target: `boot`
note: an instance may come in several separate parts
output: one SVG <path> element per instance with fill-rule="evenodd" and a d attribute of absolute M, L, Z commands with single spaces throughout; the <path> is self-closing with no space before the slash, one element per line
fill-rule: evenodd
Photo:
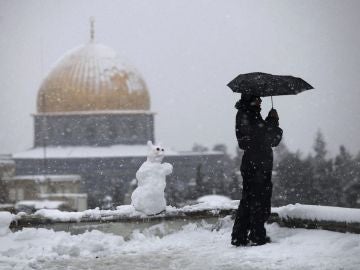
<path fill-rule="evenodd" d="M 234 238 L 231 240 L 231 244 L 237 247 L 242 246 L 247 246 L 249 242 L 246 238 L 238 239 L 240 238 Z"/>
<path fill-rule="evenodd" d="M 250 238 L 251 244 L 251 246 L 257 246 L 264 245 L 268 243 L 271 243 L 271 238 L 268 236 L 263 237 L 265 238 L 258 239 L 254 238 Z"/>

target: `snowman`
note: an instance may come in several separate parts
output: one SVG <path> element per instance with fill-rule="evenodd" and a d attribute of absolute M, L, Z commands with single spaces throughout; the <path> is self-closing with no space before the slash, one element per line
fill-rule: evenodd
<path fill-rule="evenodd" d="M 170 163 L 161 163 L 164 157 L 164 148 L 159 145 L 155 145 L 150 141 L 148 141 L 148 152 L 147 161 L 144 162 L 136 173 L 137 183 L 137 187 L 132 194 L 131 199 L 131 203 L 135 209 L 148 215 L 154 215 L 164 211 L 166 207 L 166 203 L 164 191 L 166 186 L 166 176 L 172 173 L 173 167 Z"/>

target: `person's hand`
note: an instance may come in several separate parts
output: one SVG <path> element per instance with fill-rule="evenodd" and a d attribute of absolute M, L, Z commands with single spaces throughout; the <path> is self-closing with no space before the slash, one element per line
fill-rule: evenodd
<path fill-rule="evenodd" d="M 277 113 L 276 109 L 271 109 L 268 114 L 268 117 L 275 118 L 275 119 L 279 119 L 278 113 Z"/>

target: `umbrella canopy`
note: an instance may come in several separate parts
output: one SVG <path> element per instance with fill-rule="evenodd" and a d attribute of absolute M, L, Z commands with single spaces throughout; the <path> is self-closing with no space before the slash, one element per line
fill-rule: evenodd
<path fill-rule="evenodd" d="M 297 77 L 280 75 L 274 75 L 265 73 L 257 72 L 252 72 L 254 73 L 240 74 L 227 85 L 235 92 L 244 94 L 248 94 L 265 97 L 266 96 L 290 95 L 294 95 L 307 90 L 314 89 L 311 85 L 302 79 Z"/>

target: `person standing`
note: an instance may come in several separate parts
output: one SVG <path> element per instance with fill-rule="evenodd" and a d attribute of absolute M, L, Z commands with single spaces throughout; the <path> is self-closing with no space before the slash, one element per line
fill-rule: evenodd
<path fill-rule="evenodd" d="M 242 197 L 237 211 L 232 233 L 231 244 L 237 246 L 245 246 L 250 243 L 253 245 L 261 245 L 271 242 L 270 238 L 266 234 L 266 230 L 264 225 L 270 216 L 271 210 L 272 183 L 271 181 L 273 162 L 273 153 L 272 148 L 278 145 L 281 141 L 283 132 L 279 125 L 279 118 L 276 110 L 272 108 L 264 121 L 260 113 L 261 112 L 261 97 L 247 94 L 242 94 L 241 99 L 236 103 L 235 107 L 238 111 L 236 117 L 236 135 L 239 147 L 244 151 L 240 170 L 243 180 L 243 186 Z"/>

